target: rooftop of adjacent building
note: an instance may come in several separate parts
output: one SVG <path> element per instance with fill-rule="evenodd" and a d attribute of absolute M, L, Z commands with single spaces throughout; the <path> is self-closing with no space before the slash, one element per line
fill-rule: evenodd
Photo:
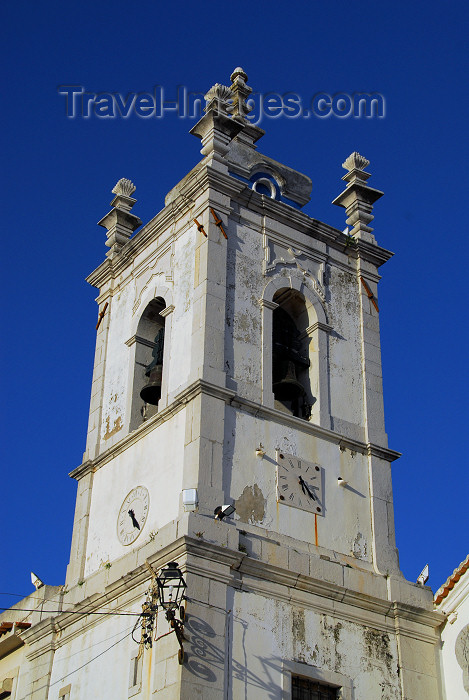
<path fill-rule="evenodd" d="M 448 596 L 469 569 L 469 554 L 454 570 L 443 585 L 436 591 L 434 598 L 435 605 L 440 605 Z"/>

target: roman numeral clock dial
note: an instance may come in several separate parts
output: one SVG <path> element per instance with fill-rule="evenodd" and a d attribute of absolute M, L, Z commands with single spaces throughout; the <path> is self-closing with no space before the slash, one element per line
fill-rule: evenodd
<path fill-rule="evenodd" d="M 125 546 L 132 544 L 137 539 L 144 527 L 148 515 L 149 507 L 149 493 L 145 486 L 137 486 L 129 492 L 123 502 L 120 509 L 117 521 L 117 533 L 119 541 Z"/>
<path fill-rule="evenodd" d="M 297 457 L 283 452 L 277 452 L 277 499 L 280 503 L 320 515 L 324 513 L 323 492 L 323 469 L 317 464 L 308 462 Z"/>

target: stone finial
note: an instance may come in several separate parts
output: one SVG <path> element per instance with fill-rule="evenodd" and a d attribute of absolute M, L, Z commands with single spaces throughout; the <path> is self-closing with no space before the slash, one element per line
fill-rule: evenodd
<path fill-rule="evenodd" d="M 210 165 L 221 170 L 227 170 L 228 166 L 225 157 L 231 147 L 231 142 L 235 140 L 247 147 L 255 148 L 254 143 L 265 133 L 261 128 L 250 123 L 246 116 L 251 110 L 245 103 L 246 98 L 251 94 L 252 89 L 246 85 L 247 76 L 242 68 L 236 68 L 231 77 L 232 85 L 228 87 L 217 83 L 205 94 L 206 106 L 204 110 L 205 114 L 189 132 L 202 140 L 202 146 L 201 152 L 206 158 Z"/>
<path fill-rule="evenodd" d="M 233 93 L 229 87 L 217 83 L 205 94 L 206 106 L 204 110 L 205 114 L 189 132 L 202 140 L 202 147 L 201 152 L 207 159 L 208 163 L 218 169 L 227 170 L 227 165 L 225 161 L 225 156 L 229 149 L 230 142 L 243 128 L 243 124 L 232 118 L 231 113 L 233 109 Z"/>
<path fill-rule="evenodd" d="M 363 171 L 371 162 L 365 158 L 355 151 L 346 159 L 342 165 L 343 168 L 350 172 L 355 169 Z"/>
<path fill-rule="evenodd" d="M 203 111 L 207 113 L 214 110 L 219 113 L 227 115 L 231 108 L 232 96 L 230 88 L 217 83 L 205 94 L 206 106 Z"/>
<path fill-rule="evenodd" d="M 242 68 L 238 66 L 238 67 L 234 69 L 233 73 L 231 74 L 230 79 L 232 83 L 238 78 L 244 82 L 245 83 L 247 82 L 248 78 L 247 74 L 246 73 Z"/>
<path fill-rule="evenodd" d="M 106 255 L 111 259 L 117 255 L 133 233 L 142 223 L 138 217 L 131 213 L 131 210 L 137 200 L 131 196 L 136 190 L 135 186 L 129 179 L 121 178 L 112 189 L 112 193 L 116 195 L 111 202 L 112 209 L 97 224 L 107 229 L 107 237 L 106 246 L 110 249 Z"/>
<path fill-rule="evenodd" d="M 129 197 L 135 192 L 136 188 L 134 184 L 130 180 L 125 178 L 121 178 L 116 184 L 112 190 L 112 193 L 119 195 L 123 195 Z"/>
<path fill-rule="evenodd" d="M 345 160 L 342 166 L 347 172 L 342 179 L 347 182 L 346 188 L 332 203 L 345 208 L 347 217 L 346 222 L 352 229 L 349 235 L 375 243 L 377 242 L 372 234 L 373 229 L 369 225 L 374 218 L 372 213 L 373 205 L 384 193 L 368 186 L 367 181 L 371 175 L 364 170 L 371 162 L 355 151 Z"/>
<path fill-rule="evenodd" d="M 246 121 L 246 115 L 253 110 L 246 105 L 246 100 L 252 92 L 252 88 L 246 85 L 248 77 L 243 68 L 237 67 L 230 76 L 232 97 L 233 103 L 230 111 L 233 117 L 239 120 Z"/>

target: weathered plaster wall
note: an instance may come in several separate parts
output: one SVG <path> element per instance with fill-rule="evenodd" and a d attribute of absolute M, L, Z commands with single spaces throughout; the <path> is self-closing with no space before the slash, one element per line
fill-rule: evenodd
<path fill-rule="evenodd" d="M 469 696 L 469 573 L 465 573 L 448 596 L 438 607 L 448 615 L 447 620 L 442 626 L 441 639 L 442 643 L 441 658 L 444 686 L 445 700 L 466 700 Z"/>
<path fill-rule="evenodd" d="M 177 238 L 174 245 L 173 268 L 173 277 L 174 281 L 172 285 L 174 310 L 172 317 L 172 334 L 170 339 L 169 356 L 168 404 L 175 394 L 189 381 L 190 373 L 191 341 L 192 334 L 193 312 L 195 252 L 195 226 L 191 228 L 186 234 Z"/>
<path fill-rule="evenodd" d="M 224 478 L 230 497 L 236 501 L 237 512 L 236 517 L 241 519 L 240 527 L 245 523 L 283 534 L 307 543 L 343 553 L 365 562 L 371 562 L 372 557 L 369 488 L 367 459 L 364 455 L 340 448 L 338 444 L 324 440 L 282 424 L 253 416 L 246 412 L 228 407 L 225 427 L 224 456 L 225 471 Z M 323 466 L 325 510 L 323 515 L 317 515 L 277 502 L 276 481 L 276 449 L 295 455 Z M 261 441 L 267 453 L 262 457 L 257 457 L 254 452 Z M 337 480 L 340 475 L 350 483 L 347 488 L 339 487 Z"/>
<path fill-rule="evenodd" d="M 128 392 L 127 379 L 129 373 L 130 351 L 125 343 L 131 335 L 129 325 L 131 311 L 132 297 L 130 286 L 126 286 L 114 295 L 111 301 L 104 383 L 102 402 L 101 441 L 102 452 L 123 436 L 123 432 L 126 416 L 127 390 Z"/>
<path fill-rule="evenodd" d="M 327 680 L 327 672 L 341 674 L 353 682 L 354 698 L 389 700 L 402 700 L 396 670 L 399 661 L 395 636 L 384 630 L 355 623 L 348 620 L 276 599 L 269 599 L 250 593 L 236 592 L 233 611 L 232 682 L 232 698 L 251 697 L 261 699 L 282 698 L 281 689 L 285 684 L 283 678 L 283 661 L 296 661 L 320 669 Z"/>
<path fill-rule="evenodd" d="M 239 211 L 240 221 L 231 223 L 228 245 L 227 276 L 227 321 L 225 345 L 227 385 L 241 395 L 256 402 L 261 402 L 263 374 L 271 360 L 271 349 L 262 344 L 262 310 L 260 302 L 265 286 L 274 278 L 285 279 L 285 288 L 290 286 L 289 274 L 304 275 L 304 282 L 324 310 L 327 321 L 332 328 L 328 340 L 329 356 L 314 356 L 319 350 L 313 338 L 310 344 L 311 359 L 310 382 L 313 396 L 318 397 L 319 373 L 326 373 L 333 429 L 352 438 L 363 440 L 365 417 L 364 404 L 362 343 L 360 323 L 360 286 L 355 261 L 339 251 L 329 249 L 321 242 L 272 219 L 265 220 L 258 214 L 240 206 Z"/>
<path fill-rule="evenodd" d="M 128 681 L 130 666 L 131 647 L 133 643 L 128 636 L 134 624 L 134 618 L 116 617 L 109 618 L 101 623 L 83 631 L 80 635 L 74 638 L 56 650 L 54 661 L 49 698 L 57 698 L 61 687 L 71 684 L 71 697 L 84 698 L 107 698 L 116 697 L 125 698 L 128 694 L 124 691 L 129 685 Z M 112 651 L 112 664 L 106 663 L 105 658 L 92 661 L 91 659 L 109 648 L 112 644 L 116 644 Z M 73 673 L 76 669 L 87 664 L 81 673 Z M 127 636 L 126 641 L 118 642 Z"/>
<path fill-rule="evenodd" d="M 72 687 L 70 698 L 121 698 L 134 697 L 148 699 L 156 690 L 170 690 L 172 698 L 179 697 L 175 686 L 180 676 L 180 668 L 176 656 L 178 646 L 173 634 L 169 639 L 162 639 L 150 650 L 146 650 L 141 662 L 140 681 L 134 689 L 129 691 L 132 659 L 138 651 L 138 646 L 133 640 L 130 634 L 137 618 L 114 616 L 85 629 L 79 634 L 70 638 L 58 647 L 55 654 L 49 696 L 49 700 L 56 700 L 60 688 L 70 683 Z M 158 634 L 164 634 L 169 628 L 164 616 L 159 614 Z M 128 612 L 133 611 L 138 614 L 140 605 L 126 606 Z M 111 647 L 112 651 L 107 652 L 112 657 L 95 658 Z M 76 669 L 84 665 L 84 670 L 75 674 Z M 139 639 L 140 632 L 138 628 L 134 638 Z"/>
<path fill-rule="evenodd" d="M 0 659 L 0 695 L 3 688 L 9 688 L 9 683 L 3 684 L 6 680 L 12 679 L 11 697 L 15 700 L 26 696 L 27 678 L 27 666 L 25 660 L 25 648 L 22 646 Z"/>
<path fill-rule="evenodd" d="M 227 386 L 236 390 L 238 394 L 257 402 L 261 402 L 262 364 L 262 348 L 261 307 L 259 303 L 265 281 L 262 275 L 262 262 L 264 254 L 262 243 L 262 235 L 259 230 L 260 219 L 257 215 L 255 222 L 257 226 L 253 228 L 243 223 L 231 226 L 228 249 L 227 270 L 227 309 L 225 343 L 226 369 L 228 377 Z M 251 219 L 255 216 L 250 212 Z"/>
<path fill-rule="evenodd" d="M 329 287 L 330 294 L 327 306 L 329 317 L 329 322 L 333 329 L 329 336 L 329 356 L 331 413 L 333 417 L 333 429 L 350 437 L 363 440 L 364 413 L 363 408 L 363 383 L 360 329 L 359 282 L 353 269 L 349 273 L 330 264 Z"/>
<path fill-rule="evenodd" d="M 101 414 L 99 433 L 99 452 L 103 452 L 122 438 L 128 429 L 132 404 L 132 387 L 134 372 L 135 348 L 130 339 L 137 333 L 138 322 L 148 303 L 156 297 L 163 297 L 167 307 L 174 308 L 169 322 L 166 318 L 165 361 L 168 366 L 164 370 L 165 394 L 162 398 L 161 405 L 166 405 L 189 379 L 190 371 L 195 236 L 193 227 L 187 230 L 169 230 L 149 248 L 143 248 L 134 261 L 112 284 L 112 294 L 109 298 L 109 309 L 99 332 L 104 336 L 95 360 L 95 374 L 104 375 L 102 387 L 97 381 L 92 400 L 92 411 L 95 415 L 89 430 L 93 435 L 98 414 L 96 408 L 100 404 Z M 92 444 L 89 444 L 90 455 L 94 456 Z"/>
<path fill-rule="evenodd" d="M 86 554 L 85 576 L 91 573 L 105 564 L 125 554 L 128 549 L 118 542 L 116 527 L 118 513 L 122 502 L 131 489 L 138 485 L 146 486 L 150 495 L 149 515 L 137 542 L 139 546 L 164 524 L 177 517 L 179 510 L 179 502 L 182 485 L 182 469 L 184 446 L 185 408 L 169 421 L 155 428 L 142 440 L 136 442 L 99 469 L 94 476 Z"/>

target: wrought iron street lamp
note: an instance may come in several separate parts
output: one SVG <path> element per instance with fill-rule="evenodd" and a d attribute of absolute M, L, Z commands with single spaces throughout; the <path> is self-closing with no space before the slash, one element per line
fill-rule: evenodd
<path fill-rule="evenodd" d="M 185 608 L 181 605 L 186 588 L 186 584 L 177 562 L 169 562 L 160 572 L 156 579 L 160 604 L 165 611 L 165 615 L 172 629 L 174 630 L 180 646 L 178 657 L 179 663 L 182 664 L 184 660 L 184 649 L 183 645 L 184 635 L 184 630 Z M 179 611 L 180 620 L 176 619 L 175 615 L 175 611 Z"/>
<path fill-rule="evenodd" d="M 157 579 L 158 593 L 161 606 L 167 611 L 173 611 L 179 608 L 183 599 L 186 586 L 182 573 L 178 567 L 177 562 L 169 562 L 164 569 L 162 569 Z"/>

